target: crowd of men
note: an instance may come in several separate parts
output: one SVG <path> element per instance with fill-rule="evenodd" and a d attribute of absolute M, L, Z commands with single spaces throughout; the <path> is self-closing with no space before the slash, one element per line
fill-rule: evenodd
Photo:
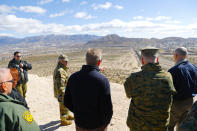
<path fill-rule="evenodd" d="M 159 50 L 158 48 L 147 48 L 141 49 L 141 62 L 142 64 L 141 71 L 133 73 L 125 80 L 124 86 L 126 95 L 130 100 L 131 97 L 127 120 L 127 125 L 131 131 L 174 131 L 176 125 L 176 131 L 197 131 L 197 102 L 193 103 L 193 98 L 197 93 L 197 67 L 187 60 L 188 52 L 185 47 L 180 47 L 174 50 L 174 59 L 175 65 L 167 72 L 162 69 L 158 59 Z M 102 53 L 100 49 L 89 49 L 86 54 L 86 65 L 83 65 L 80 71 L 74 73 L 70 76 L 68 76 L 68 64 L 69 60 L 67 56 L 62 54 L 58 58 L 58 62 L 53 74 L 54 88 L 54 96 L 59 102 L 61 125 L 66 126 L 72 124 L 73 119 L 76 126 L 76 131 L 107 131 L 113 114 L 113 107 L 111 97 L 110 85 L 108 80 L 100 71 L 100 65 L 102 62 Z M 39 131 L 40 129 L 30 113 L 29 108 L 25 99 L 27 90 L 27 85 L 28 77 L 27 72 L 32 69 L 32 65 L 21 59 L 21 52 L 15 52 L 14 57 L 9 63 L 7 68 L 0 68 L 0 131 Z"/>

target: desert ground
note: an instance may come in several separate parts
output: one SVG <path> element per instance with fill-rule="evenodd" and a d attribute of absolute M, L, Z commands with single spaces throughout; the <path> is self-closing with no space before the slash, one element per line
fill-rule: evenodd
<path fill-rule="evenodd" d="M 65 52 L 60 52 L 48 54 L 42 54 L 30 56 L 23 58 L 33 65 L 33 69 L 29 73 L 29 78 L 27 96 L 26 100 L 30 108 L 30 110 L 34 118 L 40 126 L 41 130 L 46 131 L 55 131 L 53 130 L 62 131 L 75 131 L 75 124 L 68 126 L 60 126 L 59 111 L 59 106 L 57 100 L 53 96 L 53 84 L 52 77 L 53 71 L 57 63 L 58 54 L 63 53 L 68 55 L 69 59 L 69 75 L 79 70 L 84 63 L 85 65 L 85 55 L 86 49 L 80 49 L 82 50 L 77 50 Z M 126 125 L 126 121 L 128 109 L 130 101 L 126 96 L 124 90 L 123 84 L 126 78 L 131 72 L 135 72 L 140 70 L 140 64 L 135 53 L 132 49 L 114 48 L 115 49 L 107 48 L 103 48 L 103 61 L 101 65 L 104 69 L 104 72 L 101 72 L 108 78 L 110 82 L 113 107 L 114 112 L 112 120 L 108 128 L 112 131 L 129 131 Z M 161 61 L 162 67 L 166 70 L 170 68 L 174 64 L 172 61 L 172 55 L 169 56 L 161 57 Z M 0 67 L 6 67 L 9 61 L 5 61 L 0 63 Z"/>

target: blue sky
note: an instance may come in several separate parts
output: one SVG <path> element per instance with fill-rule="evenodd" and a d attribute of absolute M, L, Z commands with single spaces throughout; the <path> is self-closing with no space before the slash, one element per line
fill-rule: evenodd
<path fill-rule="evenodd" d="M 197 1 L 195 0 L 0 0 L 0 36 L 5 36 L 22 37 L 38 35 L 57 34 L 64 34 L 68 35 L 77 34 L 86 34 L 99 35 L 116 34 L 127 37 L 148 38 L 156 37 L 160 38 L 176 36 L 179 37 L 197 37 L 197 7 L 196 9 Z"/>

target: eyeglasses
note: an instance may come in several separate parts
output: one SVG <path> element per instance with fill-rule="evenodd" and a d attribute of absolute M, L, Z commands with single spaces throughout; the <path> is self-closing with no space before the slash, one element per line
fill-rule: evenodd
<path fill-rule="evenodd" d="M 9 81 L 0 82 L 0 86 L 2 83 L 10 82 L 13 83 L 15 81 L 13 80 L 7 80 Z"/>
<path fill-rule="evenodd" d="M 18 57 L 22 57 L 20 56 L 15 56 Z"/>

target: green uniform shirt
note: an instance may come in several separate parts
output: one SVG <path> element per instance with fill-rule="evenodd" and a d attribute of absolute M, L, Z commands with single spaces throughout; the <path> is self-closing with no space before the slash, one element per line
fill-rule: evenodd
<path fill-rule="evenodd" d="M 54 96 L 57 97 L 57 95 L 62 95 L 62 96 L 64 95 L 65 87 L 67 83 L 68 79 L 68 75 L 67 73 L 68 67 L 65 67 L 63 64 L 59 63 L 58 64 L 56 68 L 55 68 L 53 77 L 54 87 Z"/>
<path fill-rule="evenodd" d="M 175 91 L 173 84 L 171 75 L 169 73 L 165 72 L 162 70 L 160 65 L 158 64 L 153 64 L 149 63 L 144 66 L 142 66 L 142 71 L 136 73 L 132 73 L 126 80 L 124 84 L 126 94 L 128 98 L 132 98 L 131 100 L 130 107 L 128 113 L 127 124 L 130 128 L 133 131 L 166 131 L 169 123 L 170 107 L 171 109 L 172 99 L 172 95 Z"/>
<path fill-rule="evenodd" d="M 4 94 L 0 93 L 0 127 L 0 131 L 40 131 L 40 129 L 39 127 L 33 118 L 29 110 L 26 109 L 19 101 L 15 100 L 8 96 Z"/>

